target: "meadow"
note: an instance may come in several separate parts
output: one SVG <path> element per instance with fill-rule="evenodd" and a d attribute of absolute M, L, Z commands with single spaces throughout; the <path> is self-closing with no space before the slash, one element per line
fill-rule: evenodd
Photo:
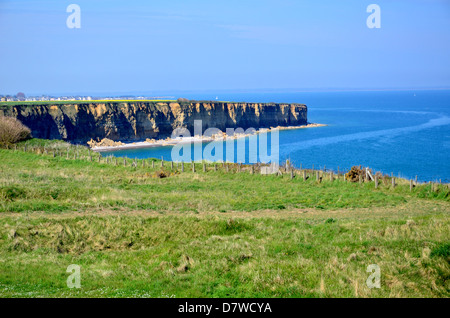
<path fill-rule="evenodd" d="M 156 99 L 154 100 L 64 100 L 60 101 L 54 100 L 56 101 L 8 101 L 0 102 L 0 109 L 2 108 L 14 106 L 40 106 L 61 105 L 87 104 L 96 103 L 110 104 L 115 103 L 137 103 L 148 102 L 152 103 L 165 102 L 176 102 L 176 100 L 162 100 Z"/>
<path fill-rule="evenodd" d="M 448 297 L 450 293 L 450 199 L 448 185 L 417 184 L 411 191 L 407 180 L 398 180 L 395 188 L 387 177 L 376 190 L 373 183 L 346 182 L 341 175 L 332 182 L 326 174 L 320 183 L 309 170 L 310 179 L 304 180 L 298 170 L 292 180 L 289 172 L 280 176 L 252 174 L 250 166 L 210 164 L 196 163 L 194 173 L 190 164 L 180 165 L 154 159 L 138 160 L 103 158 L 84 147 L 78 147 L 61 142 L 34 139 L 18 144 L 15 149 L 0 149 L 0 297 Z M 68 289 L 66 268 L 72 264 L 81 265 L 81 289 Z M 367 288 L 366 281 L 370 274 L 366 268 L 371 264 L 378 264 L 381 272 L 381 288 Z"/>

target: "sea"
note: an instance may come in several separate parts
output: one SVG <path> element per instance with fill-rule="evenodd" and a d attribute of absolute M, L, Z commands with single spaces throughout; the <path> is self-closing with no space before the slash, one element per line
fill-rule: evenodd
<path fill-rule="evenodd" d="M 422 182 L 450 182 L 450 90 L 404 90 L 402 91 L 348 91 L 277 93 L 258 93 L 184 94 L 186 98 L 200 100 L 214 100 L 248 102 L 267 102 L 300 103 L 306 104 L 308 108 L 308 122 L 328 125 L 323 127 L 279 131 L 279 163 L 288 161 L 296 167 L 346 171 L 352 167 L 361 165 L 383 173 L 409 179 L 417 179 Z M 102 155 L 143 159 L 151 157 L 171 161 L 172 146 L 119 150 L 101 153 Z M 250 152 L 249 140 L 256 137 L 248 137 L 245 142 L 234 141 L 235 153 L 233 157 L 226 156 L 225 151 L 223 160 L 246 163 L 255 161 Z M 192 150 L 190 160 L 198 159 Z M 203 143 L 201 147 L 206 148 L 208 143 Z M 270 132 L 266 139 L 271 141 Z"/>

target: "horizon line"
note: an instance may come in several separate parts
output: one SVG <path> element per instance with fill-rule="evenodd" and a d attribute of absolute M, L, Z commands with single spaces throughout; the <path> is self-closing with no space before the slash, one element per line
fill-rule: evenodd
<path fill-rule="evenodd" d="M 134 91 L 111 93 L 113 92 L 94 92 L 48 93 L 27 93 L 26 96 L 95 96 L 102 97 L 125 96 L 136 96 L 140 95 L 150 96 L 167 97 L 167 94 L 173 94 L 177 93 L 180 94 L 187 93 L 185 94 L 220 93 L 280 93 L 290 93 L 313 92 L 359 92 L 382 91 L 433 91 L 450 90 L 450 87 L 432 87 L 426 88 L 423 87 L 419 88 L 270 88 L 238 89 L 227 89 L 183 90 L 166 90 L 156 91 L 153 93 L 149 91 Z M 14 96 L 18 94 L 0 93 L 0 95 L 5 96 L 9 95 Z"/>

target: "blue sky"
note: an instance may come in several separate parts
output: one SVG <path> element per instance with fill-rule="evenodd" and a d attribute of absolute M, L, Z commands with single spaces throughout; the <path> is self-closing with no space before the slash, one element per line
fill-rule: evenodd
<path fill-rule="evenodd" d="M 430 0 L 365 1 L 361 0 L 298 1 L 290 0 L 181 0 L 160 1 L 154 0 L 103 1 L 95 0 L 0 0 L 0 94 L 14 94 L 21 90 L 27 94 L 100 93 L 148 92 L 156 94 L 177 91 L 226 90 L 337 89 L 450 88 L 450 1 Z M 366 25 L 367 5 L 377 3 L 381 9 L 381 29 L 369 29 Z M 66 8 L 71 2 L 81 6 L 81 29 L 68 29 Z"/>

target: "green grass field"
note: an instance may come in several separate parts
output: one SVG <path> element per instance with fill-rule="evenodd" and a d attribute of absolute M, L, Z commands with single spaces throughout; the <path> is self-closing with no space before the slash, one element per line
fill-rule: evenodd
<path fill-rule="evenodd" d="M 2 107 L 19 106 L 30 106 L 55 105 L 62 105 L 85 104 L 90 104 L 95 103 L 106 104 L 129 103 L 168 103 L 177 102 L 177 100 L 162 100 L 156 99 L 154 100 L 84 100 L 52 101 L 22 101 L 4 102 L 0 102 L 0 110 Z M 216 100 L 212 101 L 191 101 L 194 102 L 203 102 L 224 103 L 228 103 L 228 101 L 219 101 Z"/>
<path fill-rule="evenodd" d="M 176 102 L 176 100 L 72 100 L 65 101 L 22 101 L 4 102 L 0 102 L 0 108 L 3 106 L 19 106 L 23 105 L 27 106 L 54 105 L 66 105 L 81 104 L 102 103 L 106 104 L 113 103 L 128 103 L 149 102 L 153 103 L 164 102 Z"/>
<path fill-rule="evenodd" d="M 292 181 L 289 174 L 281 176 L 251 175 L 249 167 L 243 167 L 240 173 L 236 165 L 229 165 L 229 173 L 219 164 L 216 172 L 212 164 L 207 164 L 207 172 L 202 172 L 202 163 L 196 163 L 196 173 L 192 172 L 190 164 L 185 164 L 185 171 L 158 160 L 137 160 L 137 168 L 129 158 L 125 167 L 122 159 L 98 162 L 98 153 L 89 158 L 87 148 L 70 146 L 60 141 L 31 140 L 18 145 L 17 150 L 0 149 L 0 296 L 5 297 L 450 297 L 450 199 L 448 185 L 418 185 L 410 192 L 409 183 L 404 179 L 393 189 L 388 179 L 375 190 L 373 183 L 349 183 L 340 178 L 331 182 L 326 175 L 320 184 L 314 177 L 304 181 L 299 173 Z M 66 268 L 72 264 L 81 265 L 81 289 L 68 289 Z M 369 264 L 378 264 L 381 272 L 381 288 L 369 289 L 365 283 L 370 274 L 366 270 Z"/>

